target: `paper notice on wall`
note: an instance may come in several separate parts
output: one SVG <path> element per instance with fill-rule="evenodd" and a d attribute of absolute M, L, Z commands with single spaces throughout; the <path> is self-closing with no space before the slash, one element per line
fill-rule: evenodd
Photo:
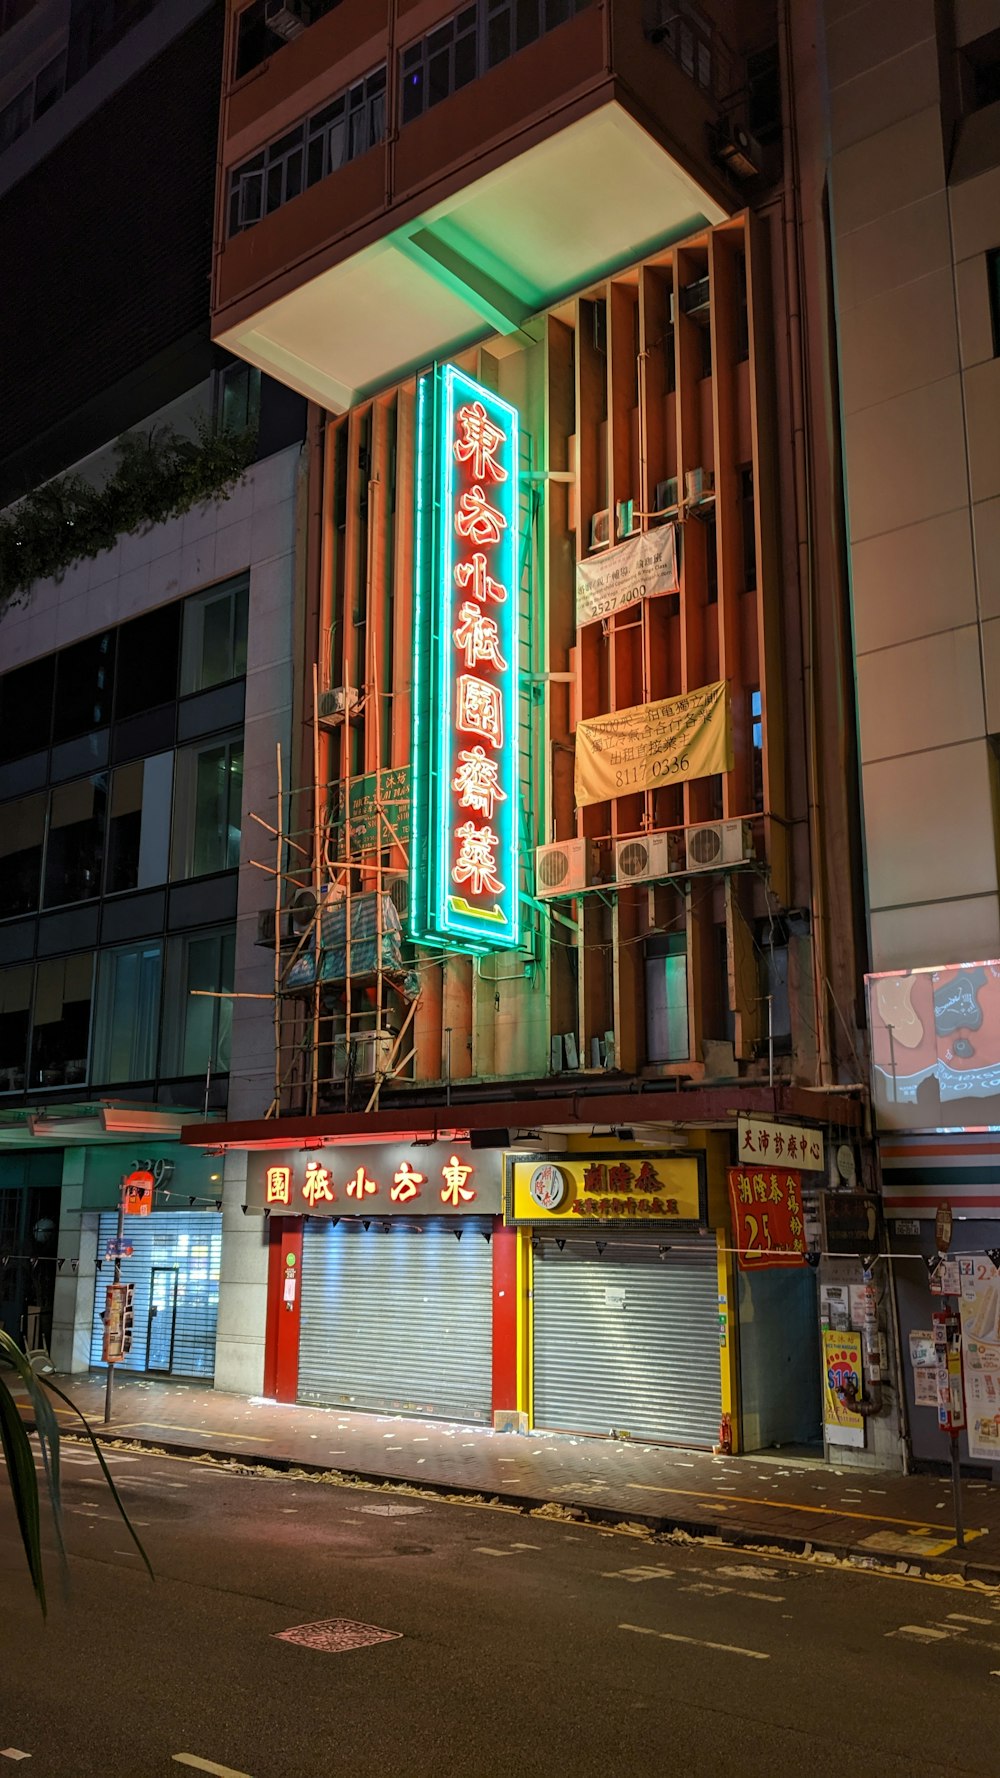
<path fill-rule="evenodd" d="M 877 1323 L 877 1301 L 875 1288 L 873 1284 L 849 1285 L 850 1325 L 853 1329 L 861 1330 Z"/>
<path fill-rule="evenodd" d="M 908 1337 L 910 1359 L 913 1367 L 933 1367 L 936 1362 L 933 1330 L 911 1330 Z"/>
<path fill-rule="evenodd" d="M 821 1290 L 821 1322 L 823 1327 L 845 1332 L 850 1326 L 850 1303 L 848 1286 L 822 1285 Z"/>
<path fill-rule="evenodd" d="M 935 1365 L 920 1365 L 914 1367 L 914 1397 L 915 1405 L 937 1408 L 937 1370 Z"/>
<path fill-rule="evenodd" d="M 984 1254 L 963 1258 L 960 1303 L 962 1338 L 962 1360 L 968 1440 L 970 1459 L 1000 1461 L 1000 1272 Z"/>

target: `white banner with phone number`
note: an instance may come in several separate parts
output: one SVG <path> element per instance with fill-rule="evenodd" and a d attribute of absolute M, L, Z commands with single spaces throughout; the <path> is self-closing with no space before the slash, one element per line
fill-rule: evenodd
<path fill-rule="evenodd" d="M 987 1254 L 959 1256 L 960 1304 L 962 1339 L 962 1358 L 968 1441 L 970 1458 L 991 1461 L 1000 1460 L 1000 1273 Z"/>

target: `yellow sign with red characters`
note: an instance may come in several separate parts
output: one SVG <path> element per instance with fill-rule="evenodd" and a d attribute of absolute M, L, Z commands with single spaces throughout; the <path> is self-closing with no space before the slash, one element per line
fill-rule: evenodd
<path fill-rule="evenodd" d="M 519 1224 L 598 1222 L 620 1224 L 643 1222 L 686 1222 L 706 1224 L 706 1206 L 703 1164 L 700 1156 L 664 1156 L 614 1153 L 550 1159 L 509 1159 L 505 1191 L 505 1215 L 508 1223 Z"/>

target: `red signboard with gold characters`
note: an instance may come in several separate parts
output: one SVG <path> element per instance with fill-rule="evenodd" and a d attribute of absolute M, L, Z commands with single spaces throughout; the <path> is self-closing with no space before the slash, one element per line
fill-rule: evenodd
<path fill-rule="evenodd" d="M 800 1173 L 783 1168 L 748 1166 L 728 1169 L 728 1180 L 734 1238 L 740 1268 L 745 1270 L 779 1266 L 799 1266 L 805 1263 L 806 1250 Z"/>

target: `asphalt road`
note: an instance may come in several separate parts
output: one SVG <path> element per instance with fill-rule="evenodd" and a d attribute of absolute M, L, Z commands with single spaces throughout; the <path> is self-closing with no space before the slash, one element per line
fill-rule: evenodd
<path fill-rule="evenodd" d="M 51 1560 L 51 1618 L 43 1625 L 27 1583 L 5 1488 L 0 1505 L 0 1757 L 37 1778 L 163 1778 L 189 1771 L 264 1778 L 573 1778 L 842 1777 L 848 1772 L 891 1778 L 1000 1773 L 994 1718 L 1000 1705 L 1000 1593 L 857 1573 L 801 1560 L 614 1534 L 552 1519 L 285 1478 L 240 1476 L 201 1463 L 122 1454 L 109 1459 L 157 1572 L 150 1584 L 110 1503 L 92 1456 L 66 1446 L 66 1523 L 70 1560 L 69 1595 L 62 1599 Z M 388 1638 L 347 1649 L 282 1639 L 284 1632 L 333 1620 L 372 1627 Z"/>

